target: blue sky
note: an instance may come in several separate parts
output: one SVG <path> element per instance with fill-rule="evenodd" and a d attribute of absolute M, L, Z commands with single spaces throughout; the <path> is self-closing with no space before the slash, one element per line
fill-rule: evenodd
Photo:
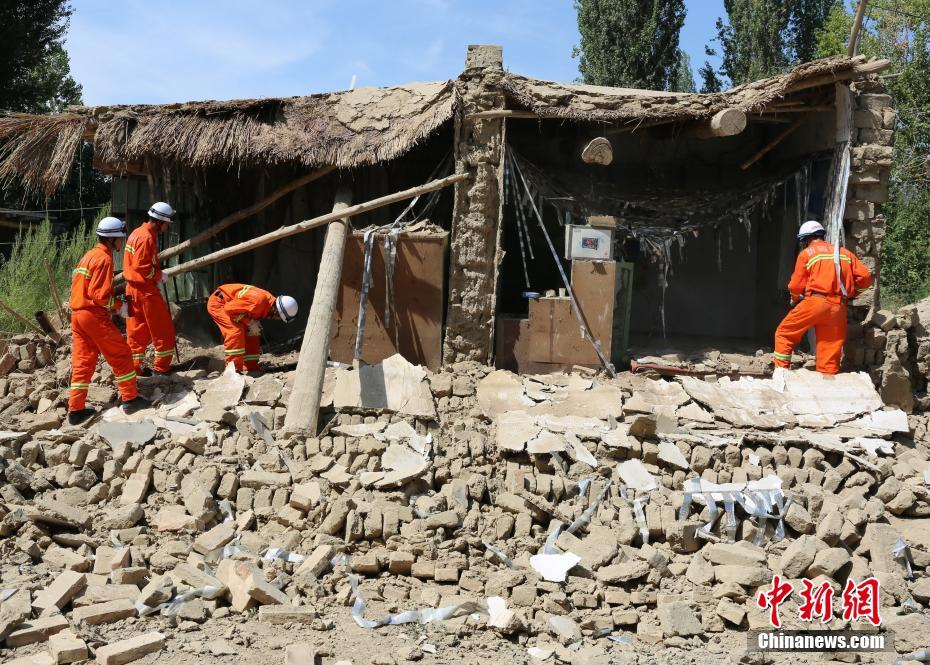
<path fill-rule="evenodd" d="M 85 104 L 145 103 L 296 95 L 346 89 L 355 76 L 357 87 L 391 85 L 417 80 L 442 80 L 457 76 L 462 70 L 467 43 L 501 43 L 506 69 L 544 79 L 570 81 L 578 77 L 577 61 L 570 56 L 579 39 L 572 0 L 287 0 L 120 0 L 72 0 L 74 10 L 67 42 L 73 76 L 82 85 Z M 680 39 L 696 70 L 704 61 L 704 45 L 713 38 L 715 18 L 724 14 L 723 0 L 687 0 L 688 15 Z"/>

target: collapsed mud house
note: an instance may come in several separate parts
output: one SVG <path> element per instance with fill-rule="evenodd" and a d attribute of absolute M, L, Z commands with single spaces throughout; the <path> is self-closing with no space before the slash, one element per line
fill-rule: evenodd
<path fill-rule="evenodd" d="M 487 366 L 493 360 L 533 370 L 562 366 L 553 352 L 590 354 L 581 365 L 601 362 L 579 331 L 560 266 L 605 357 L 622 351 L 627 311 L 633 336 L 664 328 L 673 342 L 695 336 L 759 335 L 781 260 L 790 267 L 795 224 L 807 213 L 833 219 L 861 255 L 876 255 L 882 220 L 872 218 L 883 195 L 894 114 L 873 75 L 884 63 L 832 58 L 721 96 L 675 96 L 533 82 L 502 71 L 499 49 L 473 49 L 464 75 L 455 82 L 257 102 L 81 110 L 53 119 L 13 117 L 0 121 L 9 146 L 1 175 L 22 175 L 35 186 L 56 187 L 74 144 L 94 139 L 100 167 L 116 175 L 117 207 L 135 223 L 152 196 L 167 195 L 186 210 L 177 289 L 191 303 L 219 280 L 245 279 L 309 293 L 331 243 L 312 227 L 367 210 L 359 225 L 387 225 L 372 249 L 363 358 L 374 361 L 398 348 L 408 359 L 443 368 L 424 371 L 394 354 L 377 364 L 326 368 L 323 430 L 295 433 L 287 418 L 310 409 L 299 394 L 300 364 L 254 377 L 224 372 L 222 359 L 139 381 L 154 407 L 129 417 L 114 407 L 88 427 L 67 427 L 62 387 L 69 377 L 68 347 L 44 336 L 14 338 L 0 360 L 0 658 L 13 663 L 158 661 L 281 663 L 531 663 L 764 662 L 747 649 L 746 629 L 771 629 L 770 612 L 759 605 L 776 573 L 802 590 L 802 577 L 833 589 L 837 610 L 848 583 L 879 582 L 875 603 L 900 655 L 924 649 L 930 628 L 930 419 L 889 408 L 867 375 L 777 371 L 771 379 L 665 380 L 588 370 L 520 376 Z M 889 316 L 871 315 L 851 362 L 910 358 L 911 338 L 922 340 L 922 374 L 930 373 L 929 313 L 912 308 Z M 354 238 L 346 251 L 332 353 L 352 359 L 363 278 L 364 238 Z M 799 592 L 780 606 L 785 629 L 809 630 Z M 854 131 L 850 161 L 852 196 L 840 224 L 841 158 Z M 88 397 L 106 406 L 116 398 L 105 368 Z M 822 609 L 832 628 L 859 630 L 867 624 Z M 851 103 L 835 102 L 838 81 L 855 89 Z M 366 402 L 362 386 L 384 386 L 377 405 Z M 588 257 L 565 260 L 575 240 Z M 853 115 L 851 126 L 837 121 L 838 105 Z M 556 295 L 523 299 L 531 289 Z M 704 308 L 681 314 L 697 298 Z"/>
<path fill-rule="evenodd" d="M 474 360 L 525 371 L 625 361 L 632 346 L 640 354 L 703 343 L 727 350 L 743 340 L 754 349 L 770 344 L 771 333 L 787 307 L 783 291 L 794 259 L 796 226 L 807 218 L 821 219 L 877 272 L 895 116 L 877 73 L 888 63 L 841 56 L 802 65 L 792 72 L 716 94 L 683 94 L 552 83 L 505 72 L 500 47 L 470 47 L 464 72 L 457 80 L 281 99 L 76 108 L 57 116 L 0 117 L 0 136 L 5 142 L 0 178 L 19 178 L 32 188 L 56 189 L 67 176 L 71 157 L 82 141 L 93 141 L 97 167 L 113 177 L 113 212 L 139 224 L 151 199 L 167 197 L 182 211 L 169 245 L 188 239 L 172 262 L 184 261 L 329 211 L 339 183 L 349 184 L 353 202 L 371 200 L 454 172 L 465 176 L 453 186 L 356 217 L 356 227 L 380 227 L 369 244 L 369 270 L 361 231 L 349 241 L 333 332 L 333 359 L 379 361 L 396 351 L 435 370 L 443 361 Z M 176 277 L 168 293 L 180 303 L 198 303 L 221 281 L 240 280 L 295 294 L 305 306 L 312 297 L 325 234 L 319 228 Z M 863 343 L 859 324 L 878 300 L 874 289 L 854 301 L 848 366 L 881 366 L 881 355 Z M 194 307 L 186 331 L 191 332 L 201 307 Z"/>

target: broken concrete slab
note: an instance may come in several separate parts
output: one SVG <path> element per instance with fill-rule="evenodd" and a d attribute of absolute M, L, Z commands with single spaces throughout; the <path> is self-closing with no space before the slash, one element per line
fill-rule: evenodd
<path fill-rule="evenodd" d="M 537 403 L 525 395 L 524 384 L 519 377 L 508 371 L 500 370 L 490 373 L 477 384 L 476 390 L 478 406 L 489 420 L 494 420 L 498 415 L 514 411 L 523 410 Z"/>
<path fill-rule="evenodd" d="M 341 369 L 337 371 L 333 395 L 333 404 L 336 409 L 384 410 L 424 418 L 435 418 L 436 411 L 424 368 L 411 364 L 397 353 L 379 364 L 371 365 L 363 364 L 357 369 Z"/>
<path fill-rule="evenodd" d="M 196 414 L 196 419 L 213 422 L 222 422 L 226 412 L 236 407 L 240 402 L 245 386 L 245 377 L 236 371 L 234 365 L 229 364 L 221 375 L 208 383 L 207 387 L 201 395 L 200 399 L 202 405 Z"/>
<path fill-rule="evenodd" d="M 139 422 L 122 422 L 118 421 L 102 422 L 96 426 L 96 433 L 108 443 L 115 452 L 130 443 L 137 446 L 147 444 L 155 438 L 157 431 L 155 424 L 150 420 L 146 419 Z"/>
<path fill-rule="evenodd" d="M 158 632 L 151 632 L 139 636 L 114 642 L 97 648 L 96 653 L 96 658 L 98 665 L 123 665 L 139 659 L 149 654 L 159 652 L 164 648 L 166 636 Z"/>

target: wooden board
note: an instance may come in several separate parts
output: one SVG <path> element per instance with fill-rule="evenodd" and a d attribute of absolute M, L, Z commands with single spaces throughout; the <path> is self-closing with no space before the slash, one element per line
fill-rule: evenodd
<path fill-rule="evenodd" d="M 529 327 L 530 343 L 528 347 L 527 360 L 540 363 L 599 365 L 599 360 L 591 343 L 581 337 L 579 324 L 573 314 L 569 297 L 545 297 L 529 302 Z M 571 283 L 579 306 L 585 317 L 592 335 L 599 340 L 605 357 L 610 357 L 617 284 L 616 262 L 575 260 L 572 265 Z"/>
<path fill-rule="evenodd" d="M 370 364 L 379 362 L 398 352 L 410 362 L 438 370 L 441 364 L 442 327 L 445 298 L 445 270 L 448 233 L 437 234 L 400 234 L 397 244 L 394 291 L 394 316 L 389 327 L 385 327 L 385 300 L 386 284 L 383 236 L 376 238 L 371 264 L 371 273 L 362 360 Z M 349 363 L 353 362 L 363 273 L 364 257 L 363 234 L 355 231 L 347 240 L 339 295 L 333 324 L 330 357 L 335 361 Z"/>

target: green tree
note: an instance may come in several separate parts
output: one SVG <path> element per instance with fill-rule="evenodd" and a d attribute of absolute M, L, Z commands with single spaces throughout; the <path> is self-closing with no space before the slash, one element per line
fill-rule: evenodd
<path fill-rule="evenodd" d="M 794 65 L 813 59 L 816 51 L 816 36 L 840 0 L 723 0 L 728 19 L 718 18 L 716 24 L 716 40 L 721 48 L 722 64 L 718 71 L 707 61 L 702 69 L 703 91 L 711 92 L 723 86 L 725 79 L 735 86 L 776 74 Z M 715 51 L 707 46 L 708 55 L 716 55 Z"/>
<path fill-rule="evenodd" d="M 3 0 L 0 4 L 0 113 L 8 111 L 42 114 L 61 112 L 68 106 L 82 103 L 80 86 L 71 76 L 68 56 L 63 44 L 72 10 L 67 0 Z M 78 222 L 91 220 L 96 212 L 110 197 L 108 180 L 92 169 L 93 151 L 88 143 L 80 148 L 72 167 L 72 174 L 67 185 L 61 191 L 50 197 L 24 191 L 13 183 L 0 191 L 0 208 L 41 210 L 45 209 L 60 210 L 53 215 L 58 222 L 57 229 L 74 227 Z"/>
<path fill-rule="evenodd" d="M 790 63 L 795 64 L 811 61 L 817 57 L 817 34 L 822 28 L 833 10 L 837 7 L 842 7 L 842 2 L 838 0 L 795 0 L 789 15 L 789 24 L 787 38 L 787 50 Z"/>
<path fill-rule="evenodd" d="M 581 42 L 572 55 L 579 57 L 579 69 L 584 83 L 600 85 L 666 90 L 675 82 L 680 63 L 679 34 L 685 18 L 685 0 L 575 0 Z"/>
<path fill-rule="evenodd" d="M 884 57 L 893 61 L 890 70 L 895 76 L 885 79 L 885 84 L 896 105 L 897 113 L 894 159 L 889 181 L 889 200 L 883 210 L 886 220 L 885 238 L 882 250 L 881 277 L 883 301 L 899 304 L 930 295 L 930 0 L 900 0 L 891 6 L 887 3 L 873 3 L 868 10 L 859 41 L 859 52 L 867 56 Z M 853 18 L 851 4 L 834 7 L 824 26 L 817 34 L 817 54 L 822 57 L 846 52 Z"/>
<path fill-rule="evenodd" d="M 670 91 L 676 92 L 695 93 L 696 89 L 690 56 L 685 52 L 680 49 L 678 57 L 669 86 Z"/>
<path fill-rule="evenodd" d="M 0 5 L 0 110 L 40 113 L 59 111 L 66 105 L 80 103 L 81 89 L 71 76 L 67 55 L 62 45 L 72 11 L 67 0 L 4 0 Z"/>

